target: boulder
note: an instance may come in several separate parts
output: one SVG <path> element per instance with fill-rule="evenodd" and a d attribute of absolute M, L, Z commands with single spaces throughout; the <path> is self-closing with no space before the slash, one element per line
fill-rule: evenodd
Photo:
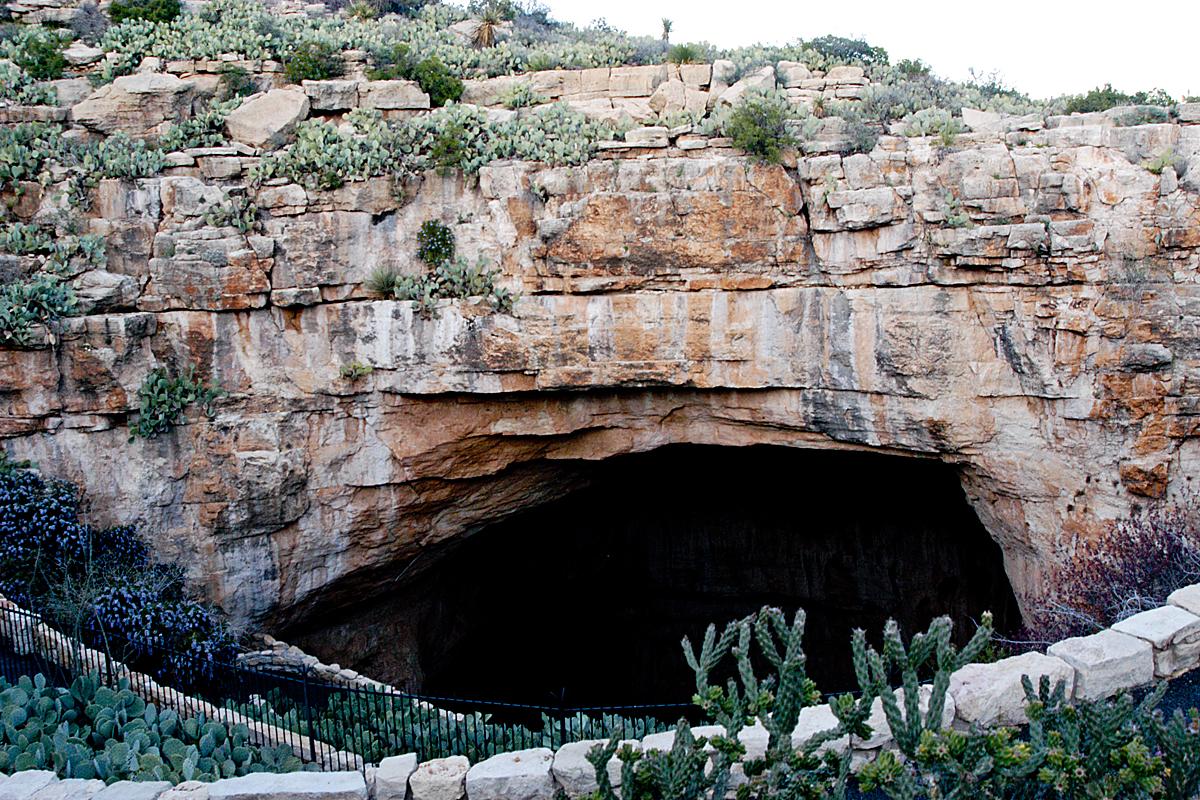
<path fill-rule="evenodd" d="M 1081 700 L 1099 700 L 1117 693 L 1122 690 L 1147 684 L 1153 680 L 1155 671 L 1152 645 L 1148 641 L 1109 629 L 1086 637 L 1074 637 L 1055 643 L 1048 648 L 1047 654 L 1062 659 L 1076 670 L 1075 697 Z"/>
<path fill-rule="evenodd" d="M 651 109 L 660 115 L 667 115 L 684 111 L 700 114 L 704 112 L 707 100 L 707 94 L 679 80 L 671 80 L 660 84 L 648 101 Z"/>
<path fill-rule="evenodd" d="M 354 81 L 340 80 L 332 80 L 316 81 L 304 80 L 301 85 L 310 102 L 311 110 L 343 110 L 358 107 L 358 83 Z"/>
<path fill-rule="evenodd" d="M 470 765 L 466 756 L 452 756 L 446 758 L 436 759 L 420 764 L 410 777 L 409 782 L 413 800 L 461 800 L 466 794 L 466 777 Z"/>
<path fill-rule="evenodd" d="M 81 314 L 104 313 L 121 310 L 134 310 L 141 288 L 135 276 L 116 274 L 102 270 L 91 270 L 84 273 L 72 283 L 78 303 L 77 311 Z"/>
<path fill-rule="evenodd" d="M 1026 699 L 1021 676 L 1029 676 L 1036 691 L 1042 676 L 1048 676 L 1052 689 L 1059 680 L 1065 681 L 1067 698 L 1072 697 L 1075 675 L 1074 669 L 1063 660 L 1034 652 L 1030 652 L 990 663 L 974 663 L 966 665 L 951 675 L 948 693 L 954 698 L 957 716 L 968 723 L 976 723 L 985 727 L 997 725 L 1019 725 L 1028 721 L 1025 714 Z"/>
<path fill-rule="evenodd" d="M 1168 603 L 1183 609 L 1197 615 L 1200 615 L 1200 584 L 1194 584 L 1174 591 L 1168 597 Z"/>
<path fill-rule="evenodd" d="M 375 800 L 406 800 L 409 779 L 416 769 L 418 764 L 418 758 L 415 753 L 385 758 L 381 761 L 375 775 Z"/>
<path fill-rule="evenodd" d="M 0 785 L 0 800 L 28 800 L 31 796 L 57 780 L 54 772 L 42 770 L 30 770 L 15 773 Z"/>
<path fill-rule="evenodd" d="M 58 106 L 69 108 L 74 106 L 86 99 L 92 94 L 95 88 L 87 78 L 66 78 L 47 82 L 47 86 L 54 88 Z"/>
<path fill-rule="evenodd" d="M 513 752 L 501 753 L 471 767 L 466 776 L 466 791 L 470 800 L 552 800 L 555 792 L 555 785 L 552 771 L 554 756 L 549 748 L 534 748 Z"/>
<path fill-rule="evenodd" d="M 607 742 L 603 740 L 588 740 L 564 745 L 555 753 L 552 767 L 555 778 L 570 797 L 578 797 L 596 790 L 597 785 L 594 767 L 586 756 L 595 745 L 604 746 Z M 622 762 L 615 756 L 608 762 L 607 771 L 611 785 L 617 788 L 621 783 Z M 621 747 L 628 745 L 637 749 L 641 747 L 637 740 L 626 740 L 621 742 Z"/>
<path fill-rule="evenodd" d="M 1200 102 L 1194 102 L 1190 103 L 1183 103 L 1176 106 L 1176 113 L 1179 121 L 1186 124 L 1189 123 L 1193 124 L 1200 123 Z"/>
<path fill-rule="evenodd" d="M 240 777 L 217 780 L 209 785 L 209 800 L 368 800 L 368 788 L 361 772 L 297 772 L 281 774 L 265 773 L 255 773 Z"/>
<path fill-rule="evenodd" d="M 804 65 L 797 62 L 785 61 L 780 61 L 777 66 L 778 71 L 777 73 L 780 85 L 786 88 L 800 88 L 803 81 L 811 80 L 812 76 L 812 72 Z"/>
<path fill-rule="evenodd" d="M 769 88 L 775 88 L 775 71 L 773 67 L 767 66 L 749 76 L 738 81 L 721 93 L 716 100 L 717 105 L 735 105 L 747 90 L 758 87 Z M 714 79 L 714 91 L 717 84 Z"/>
<path fill-rule="evenodd" d="M 386 80 L 384 81 L 371 81 L 359 84 L 359 106 L 364 108 L 389 109 L 430 109 L 429 96 L 421 90 L 418 84 L 412 81 L 400 80 Z"/>
<path fill-rule="evenodd" d="M 1001 130 L 1002 115 L 992 112 L 985 112 L 963 106 L 962 113 L 962 121 L 972 132 L 985 132 Z"/>
<path fill-rule="evenodd" d="M 118 78 L 111 84 L 101 87 L 84 100 L 71 108 L 71 118 L 76 122 L 94 131 L 106 134 L 122 132 L 134 136 L 145 136 L 164 122 L 179 122 L 190 115 L 194 84 L 167 73 L 140 73 Z"/>
<path fill-rule="evenodd" d="M 103 49 L 88 46 L 81 41 L 76 41 L 63 51 L 63 55 L 69 64 L 73 66 L 81 66 L 97 62 L 104 57 L 104 53 Z"/>
<path fill-rule="evenodd" d="M 226 130 L 231 139 L 255 148 L 272 149 L 280 147 L 293 139 L 297 123 L 306 118 L 310 107 L 310 102 L 305 90 L 294 88 L 278 89 L 251 96 L 226 117 Z"/>
<path fill-rule="evenodd" d="M 159 800 L 208 800 L 208 783 L 194 780 L 190 781 L 183 781 L 160 795 Z"/>

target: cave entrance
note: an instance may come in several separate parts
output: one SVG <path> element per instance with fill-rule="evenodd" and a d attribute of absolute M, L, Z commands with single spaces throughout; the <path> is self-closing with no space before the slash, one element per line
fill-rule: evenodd
<path fill-rule="evenodd" d="M 421 677 L 407 685 L 432 695 L 572 706 L 688 702 L 695 688 L 679 644 L 685 634 L 697 643 L 709 621 L 721 624 L 771 604 L 809 612 L 805 643 L 810 675 L 824 693 L 855 689 L 849 647 L 851 630 L 862 626 L 876 643 L 886 619 L 894 616 L 909 635 L 942 613 L 952 616 L 960 643 L 970 636 L 982 611 L 992 610 L 999 630 L 1015 629 L 1021 619 L 999 549 L 968 504 L 953 467 L 939 461 L 859 452 L 803 450 L 774 446 L 730 447 L 673 444 L 648 453 L 620 456 L 590 465 L 589 484 L 559 500 L 521 512 L 466 539 L 392 599 L 387 619 L 406 628 L 400 647 L 415 648 Z"/>
<path fill-rule="evenodd" d="M 562 499 L 512 517 L 467 539 L 421 582 L 438 598 L 428 635 L 420 637 L 424 692 L 445 696 L 474 697 L 540 704 L 562 701 L 572 706 L 688 701 L 694 688 L 678 643 L 685 634 L 697 642 L 708 622 L 724 623 L 769 604 L 809 612 L 805 640 L 809 674 L 825 693 L 854 688 L 849 649 L 851 629 L 862 626 L 875 639 L 890 616 L 911 634 L 940 614 L 950 614 L 960 637 L 969 636 L 982 611 L 992 610 L 1002 631 L 1020 623 L 1016 602 L 1003 568 L 1001 552 L 966 501 L 953 467 L 937 461 L 857 452 L 799 450 L 774 446 L 728 447 L 677 445 L 597 463 L 589 486 Z"/>

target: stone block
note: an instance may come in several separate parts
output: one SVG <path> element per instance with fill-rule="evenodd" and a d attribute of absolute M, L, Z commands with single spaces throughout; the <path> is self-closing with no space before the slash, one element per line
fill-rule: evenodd
<path fill-rule="evenodd" d="M 104 788 L 105 784 L 102 780 L 63 779 L 51 783 L 33 795 L 29 800 L 88 800 Z"/>
<path fill-rule="evenodd" d="M 1065 681 L 1067 698 L 1072 697 L 1076 670 L 1063 660 L 1033 652 L 989 663 L 968 664 L 952 674 L 948 693 L 954 698 L 957 716 L 965 722 L 978 724 L 985 727 L 996 725 L 1019 725 L 1028 721 L 1025 714 L 1026 699 L 1022 683 L 1022 676 L 1028 675 L 1036 691 L 1042 675 L 1049 677 L 1052 689 L 1060 679 Z"/>
<path fill-rule="evenodd" d="M 335 80 L 316 81 L 304 80 L 301 85 L 310 102 L 311 110 L 342 110 L 356 108 L 359 102 L 357 81 Z"/>
<path fill-rule="evenodd" d="M 1200 123 L 1200 102 L 1194 102 L 1192 103 L 1183 103 L 1176 106 L 1176 112 L 1178 119 L 1181 123 L 1190 124 Z"/>
<path fill-rule="evenodd" d="M 71 109 L 71 116 L 74 121 L 92 130 L 108 135 L 119 132 L 141 137 L 164 122 L 178 122 L 190 114 L 192 97 L 195 84 L 167 73 L 139 73 L 118 78 L 111 83 L 98 89 Z"/>
<path fill-rule="evenodd" d="M 998 113 L 981 111 L 965 107 L 962 110 L 962 121 L 971 130 L 975 132 L 997 131 L 1001 129 L 1002 116 Z"/>
<path fill-rule="evenodd" d="M 552 772 L 554 756 L 549 748 L 534 748 L 518 751 L 498 754 L 470 768 L 466 776 L 466 791 L 470 800 L 552 800 L 556 788 Z"/>
<path fill-rule="evenodd" d="M 1154 677 L 1153 648 L 1149 642 L 1110 629 L 1085 637 L 1074 637 L 1056 643 L 1048 648 L 1047 654 L 1062 659 L 1076 670 L 1074 697 L 1081 700 L 1096 700 L 1108 697 L 1122 690 L 1150 683 Z"/>
<path fill-rule="evenodd" d="M 67 62 L 74 66 L 81 66 L 94 63 L 100 60 L 104 57 L 104 49 L 91 47 L 82 42 L 77 40 L 62 52 Z"/>
<path fill-rule="evenodd" d="M 1172 677 L 1194 668 L 1200 661 L 1200 617 L 1172 604 L 1134 615 L 1113 625 L 1111 629 L 1148 641 L 1154 647 L 1155 669 L 1156 677 Z"/>
<path fill-rule="evenodd" d="M 1194 584 L 1174 591 L 1168 597 L 1168 603 L 1183 609 L 1195 615 L 1200 615 L 1200 584 Z"/>
<path fill-rule="evenodd" d="M 778 65 L 778 70 L 777 74 L 781 85 L 785 88 L 800 88 L 803 82 L 812 79 L 812 72 L 805 66 L 796 62 L 782 61 Z"/>
<path fill-rule="evenodd" d="M 625 132 L 625 140 L 628 144 L 641 147 L 667 147 L 669 143 L 667 128 L 662 126 L 641 127 Z"/>
<path fill-rule="evenodd" d="M 368 792 L 364 777 L 360 772 L 295 772 L 285 774 L 255 773 L 240 777 L 219 780 L 209 785 L 209 800 L 367 800 Z"/>
<path fill-rule="evenodd" d="M 837 66 L 829 70 L 824 77 L 828 84 L 864 84 L 866 81 L 864 68 L 856 66 Z"/>
<path fill-rule="evenodd" d="M 386 80 L 384 81 L 370 81 L 359 84 L 359 107 L 389 110 L 394 109 L 430 109 L 429 96 L 421 90 L 418 84 L 412 81 L 400 80 Z"/>
<path fill-rule="evenodd" d="M 226 117 L 225 127 L 232 140 L 257 148 L 265 149 L 279 147 L 289 142 L 294 137 L 296 125 L 308 116 L 310 105 L 308 96 L 302 89 L 294 88 L 278 89 L 250 97 Z"/>
<path fill-rule="evenodd" d="M 381 761 L 375 774 L 374 793 L 375 800 L 405 800 L 408 790 L 408 781 L 418 765 L 418 756 L 414 753 L 385 758 Z"/>
<path fill-rule="evenodd" d="M 591 792 L 597 789 L 595 770 L 587 756 L 592 747 L 607 744 L 606 740 L 587 740 L 563 745 L 555 754 L 552 768 L 555 778 L 570 797 L 577 797 Z M 610 783 L 615 787 L 620 786 L 621 780 L 622 762 L 615 756 L 608 762 L 607 769 Z M 636 740 L 623 740 L 620 747 L 628 745 L 636 749 L 640 749 L 640 743 Z"/>
<path fill-rule="evenodd" d="M 53 772 L 42 770 L 28 770 L 12 774 L 0 787 L 0 800 L 28 800 L 33 795 L 58 780 Z"/>
<path fill-rule="evenodd" d="M 666 65 L 654 65 L 650 66 L 616 67 L 610 69 L 608 92 L 615 97 L 650 97 L 658 86 L 668 79 L 668 70 Z"/>
<path fill-rule="evenodd" d="M 461 800 L 466 794 L 466 776 L 470 765 L 466 756 L 454 756 L 440 759 L 436 759 L 420 764 L 409 779 L 409 786 L 412 792 L 412 800 Z"/>
<path fill-rule="evenodd" d="M 144 782 L 120 781 L 109 785 L 96 794 L 92 796 L 92 800 L 156 800 L 173 786 L 167 781 Z M 267 800 L 267 798 L 259 798 L 259 800 Z"/>
<path fill-rule="evenodd" d="M 716 100 L 717 105 L 736 105 L 744 93 L 751 88 L 760 87 L 770 89 L 775 87 L 775 71 L 773 67 L 767 66 L 740 80 L 720 93 Z M 714 81 L 714 92 L 716 86 Z"/>
<path fill-rule="evenodd" d="M 680 79 L 687 85 L 701 88 L 709 86 L 711 83 L 713 70 L 712 65 L 706 64 L 683 64 L 678 67 Z"/>
<path fill-rule="evenodd" d="M 801 710 L 797 725 L 791 736 L 792 746 L 797 750 L 816 735 L 835 729 L 839 723 L 828 704 L 817 706 L 808 707 Z M 818 749 L 818 753 L 833 750 L 837 752 L 843 752 L 849 745 L 849 735 L 826 742 Z"/>

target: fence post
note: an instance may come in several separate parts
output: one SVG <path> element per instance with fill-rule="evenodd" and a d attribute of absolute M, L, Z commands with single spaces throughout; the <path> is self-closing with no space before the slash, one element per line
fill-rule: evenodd
<path fill-rule="evenodd" d="M 303 685 L 303 693 L 307 724 L 308 735 L 310 746 L 311 761 L 316 763 L 315 733 L 313 729 L 311 706 L 309 698 L 308 687 L 308 676 L 309 666 L 305 665 L 302 673 Z"/>

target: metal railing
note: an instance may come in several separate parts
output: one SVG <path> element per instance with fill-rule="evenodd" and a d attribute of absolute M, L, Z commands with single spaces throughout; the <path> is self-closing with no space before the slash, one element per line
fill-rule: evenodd
<path fill-rule="evenodd" d="M 416 752 L 421 760 L 463 754 L 474 763 L 497 753 L 536 747 L 556 748 L 571 741 L 606 738 L 616 732 L 626 739 L 670 728 L 682 716 L 694 718 L 696 707 L 689 703 L 569 708 L 422 696 L 384 688 L 335 686 L 315 680 L 306 669 L 295 675 L 213 661 L 139 641 L 83 629 L 76 640 L 65 635 L 34 614 L 0 598 L 0 674 L 12 681 L 38 672 L 66 687 L 75 676 L 96 673 L 105 685 L 115 686 L 124 678 L 134 692 L 163 709 L 171 708 L 184 717 L 200 714 L 226 724 L 247 724 L 254 744 L 288 747 L 305 762 L 316 762 L 326 769 L 357 769 L 391 755 Z"/>

